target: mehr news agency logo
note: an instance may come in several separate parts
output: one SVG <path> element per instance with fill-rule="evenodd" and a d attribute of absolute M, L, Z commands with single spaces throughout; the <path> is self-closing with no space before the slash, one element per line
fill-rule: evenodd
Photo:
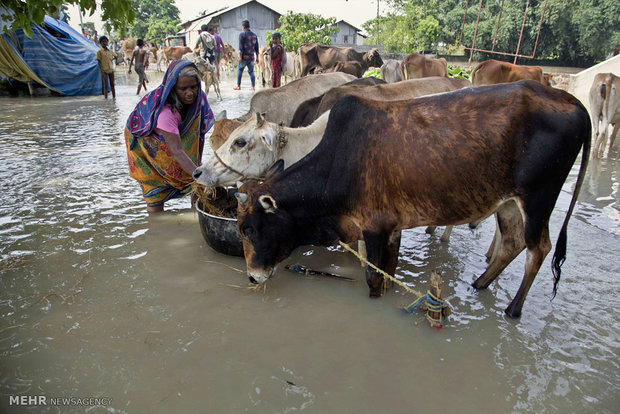
<path fill-rule="evenodd" d="M 27 395 L 20 395 L 16 396 L 9 396 L 9 406 L 110 406 L 113 398 L 105 397 L 49 397 L 42 395 L 35 395 L 31 396 Z"/>

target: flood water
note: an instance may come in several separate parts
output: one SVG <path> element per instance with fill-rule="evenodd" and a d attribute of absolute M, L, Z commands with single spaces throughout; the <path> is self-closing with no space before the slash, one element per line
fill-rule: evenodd
<path fill-rule="evenodd" d="M 137 183 L 129 178 L 122 129 L 136 102 L 136 78 L 117 73 L 117 100 L 105 100 L 101 97 L 1 98 L 0 108 L 0 412 L 225 413 L 412 413 L 438 411 L 448 413 L 617 413 L 620 406 L 620 339 L 618 282 L 620 241 L 619 158 L 591 162 L 568 233 L 568 253 L 557 297 L 551 302 L 552 278 L 549 254 L 531 289 L 519 320 L 510 320 L 502 312 L 516 292 L 523 275 L 524 253 L 485 291 L 476 291 L 470 285 L 486 266 L 484 256 L 496 226 L 490 219 L 474 230 L 460 225 L 447 244 L 419 229 L 405 230 L 397 273 L 412 289 L 426 291 L 432 269 L 441 270 L 452 313 L 443 329 L 431 329 L 421 313 L 408 314 L 401 309 L 415 298 L 393 289 L 380 299 L 370 299 L 363 271 L 353 256 L 337 248 L 302 247 L 283 263 L 264 291 L 248 290 L 244 259 L 221 255 L 206 245 L 188 198 L 169 203 L 165 214 L 148 216 Z M 223 102 L 208 94 L 215 113 L 225 108 L 232 117 L 245 113 L 251 96 L 246 72 L 241 92 L 232 91 L 232 78 L 222 83 Z M 551 234 L 554 245 L 571 196 L 578 169 L 576 163 L 551 218 Z M 293 263 L 354 278 L 354 282 L 298 275 L 283 268 Z M 49 398 L 110 398 L 97 405 L 51 406 Z M 32 407 L 11 405 L 11 396 L 47 396 L 48 405 Z M 162 77 L 152 73 L 149 89 Z"/>

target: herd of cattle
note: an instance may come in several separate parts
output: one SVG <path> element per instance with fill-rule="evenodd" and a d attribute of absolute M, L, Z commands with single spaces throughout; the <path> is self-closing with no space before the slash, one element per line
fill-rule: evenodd
<path fill-rule="evenodd" d="M 567 92 L 551 87 L 541 68 L 513 65 L 496 61 L 483 61 L 473 72 L 472 81 L 448 78 L 446 61 L 413 54 L 400 61 L 382 61 L 376 51 L 352 54 L 350 49 L 308 44 L 299 49 L 300 78 L 277 89 L 263 89 L 253 94 L 247 114 L 235 119 L 226 119 L 226 113 L 218 114 L 210 142 L 216 154 L 193 172 L 195 181 L 206 186 L 238 185 L 238 224 L 243 243 L 248 275 L 252 282 L 263 283 L 273 275 L 277 265 L 301 245 L 331 245 L 337 241 L 364 240 L 368 262 L 393 275 L 398 261 L 401 230 L 421 226 L 449 226 L 479 222 L 494 214 L 497 232 L 487 253 L 488 267 L 472 286 L 485 289 L 522 250 L 527 252 L 523 281 L 505 313 L 518 318 L 531 284 L 550 249 L 549 218 L 565 181 L 580 152 L 581 164 L 573 195 L 560 232 L 552 262 L 555 295 L 566 253 L 568 222 L 576 202 L 590 157 L 592 126 L 589 114 L 580 101 Z M 619 78 L 610 74 L 600 74 L 592 87 L 592 112 L 595 119 L 593 157 L 601 156 L 609 125 L 617 122 L 620 111 Z M 381 67 L 383 80 L 329 70 L 348 62 L 356 62 L 363 67 Z M 371 296 L 381 296 L 383 276 L 369 267 L 365 270 Z"/>

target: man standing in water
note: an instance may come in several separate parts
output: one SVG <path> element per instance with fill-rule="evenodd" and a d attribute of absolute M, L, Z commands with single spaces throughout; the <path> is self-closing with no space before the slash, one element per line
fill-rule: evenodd
<path fill-rule="evenodd" d="M 139 77 L 138 82 L 137 96 L 139 95 L 142 87 L 144 87 L 144 91 L 148 90 L 147 89 L 146 84 L 146 75 L 145 70 L 149 64 L 147 51 L 144 47 L 145 43 L 142 39 L 137 39 L 137 48 L 133 51 L 129 67 L 128 73 L 131 74 L 131 68 L 133 64 L 135 58 L 135 70 Z"/>
<path fill-rule="evenodd" d="M 251 82 L 251 90 L 255 91 L 255 83 L 254 66 L 255 54 L 257 57 L 259 53 L 259 49 L 257 37 L 250 29 L 250 24 L 248 20 L 243 20 L 242 25 L 243 30 L 239 36 L 239 61 L 237 75 L 237 86 L 232 89 L 236 90 L 240 90 L 241 80 L 244 68 L 247 67 Z"/>
<path fill-rule="evenodd" d="M 103 36 L 98 40 L 101 47 L 99 51 L 97 52 L 96 57 L 101 75 L 103 86 L 103 93 L 106 100 L 108 96 L 108 89 L 110 89 L 113 98 L 115 98 L 114 69 L 113 60 L 116 56 L 115 53 L 108 49 L 109 39 L 105 36 Z"/>

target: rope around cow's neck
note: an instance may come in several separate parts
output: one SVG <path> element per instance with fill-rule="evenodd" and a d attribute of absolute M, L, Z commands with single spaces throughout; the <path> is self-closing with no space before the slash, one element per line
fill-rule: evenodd
<path fill-rule="evenodd" d="M 273 149 L 274 153 L 274 162 L 279 159 L 283 149 L 288 144 L 288 139 L 285 134 L 283 130 L 283 126 L 279 125 L 276 135 L 275 144 Z M 212 152 L 216 158 L 225 168 L 241 177 L 237 180 L 242 182 L 250 179 L 259 181 L 263 181 L 264 177 L 249 176 L 235 169 L 224 162 L 217 153 L 217 151 Z"/>

